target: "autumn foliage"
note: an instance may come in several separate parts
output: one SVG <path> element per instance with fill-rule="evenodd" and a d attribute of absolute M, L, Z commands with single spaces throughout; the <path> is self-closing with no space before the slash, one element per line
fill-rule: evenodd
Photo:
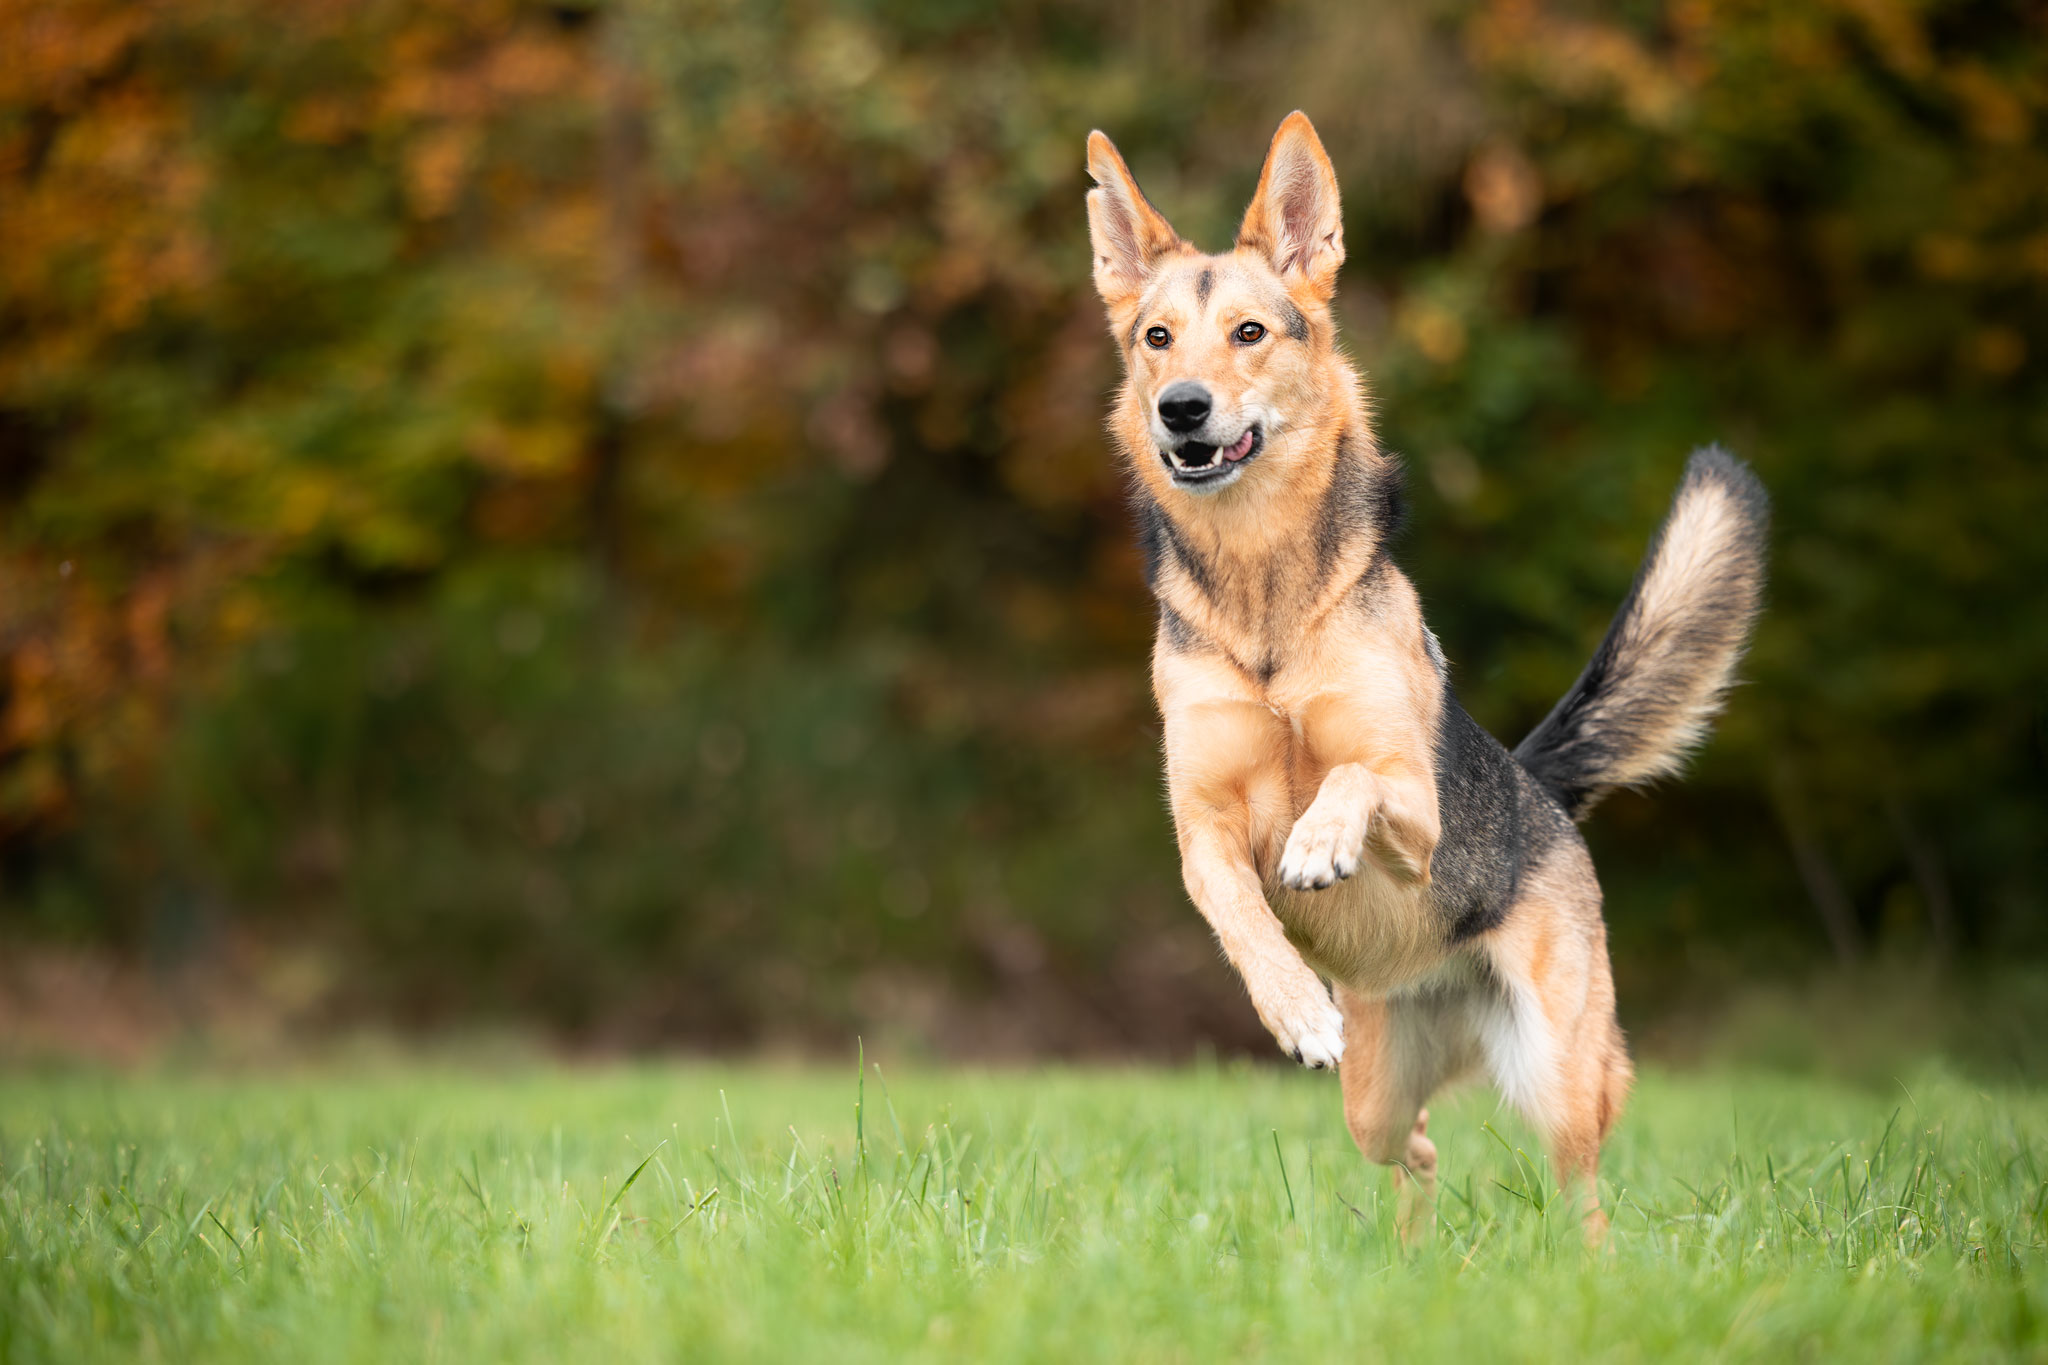
<path fill-rule="evenodd" d="M 1512 740 L 1567 686 L 1621 594 L 1689 447 L 1719 439 L 1754 462 L 1779 503 L 1773 588 L 1750 679 L 1690 785 L 1616 805 L 1596 825 L 1625 987 L 1737 962 L 1920 945 L 1936 953 L 2040 953 L 2048 789 L 2048 477 L 2048 30 L 2030 7 L 1872 0 L 1625 5 L 1193 3 L 1121 14 L 1050 0 L 979 14 L 947 4 L 306 0 L 0 0 L 0 929 L 180 956 L 236 940 L 317 941 L 339 966 L 324 1001 L 430 1018 L 497 1012 L 573 1030 L 726 1040 L 881 1019 L 914 1030 L 961 1009 L 998 1031 L 1008 1001 L 1054 1046 L 1228 1032 L 1240 1009 L 1175 886 L 1142 665 L 1151 622 L 1099 420 L 1116 365 L 1087 279 L 1082 138 L 1107 127 L 1175 224 L 1207 246 L 1226 239 L 1277 118 L 1298 104 L 1314 116 L 1343 176 L 1351 254 L 1339 306 L 1416 505 L 1405 551 L 1474 714 Z"/>

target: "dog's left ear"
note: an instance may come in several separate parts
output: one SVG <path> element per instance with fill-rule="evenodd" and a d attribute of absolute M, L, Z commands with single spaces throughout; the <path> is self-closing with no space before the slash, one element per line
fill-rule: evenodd
<path fill-rule="evenodd" d="M 1260 252 L 1283 277 L 1303 279 L 1321 301 L 1328 301 L 1334 294 L 1338 270 L 1345 258 L 1338 188 L 1333 166 L 1308 118 L 1298 110 L 1284 119 L 1273 140 L 1256 190 L 1240 228 L 1236 246 Z"/>

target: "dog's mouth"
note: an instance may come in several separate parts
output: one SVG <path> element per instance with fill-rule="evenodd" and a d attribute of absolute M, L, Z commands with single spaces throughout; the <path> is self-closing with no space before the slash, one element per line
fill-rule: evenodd
<path fill-rule="evenodd" d="M 1233 442 L 1225 446 L 1193 441 L 1186 442 L 1175 449 L 1160 449 L 1160 456 L 1175 483 L 1183 487 L 1211 487 L 1234 481 L 1244 466 L 1257 457 L 1263 447 L 1263 433 L 1257 424 L 1252 424 Z"/>

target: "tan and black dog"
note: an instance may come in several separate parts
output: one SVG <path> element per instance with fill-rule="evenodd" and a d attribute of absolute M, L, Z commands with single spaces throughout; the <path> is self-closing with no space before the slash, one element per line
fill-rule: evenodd
<path fill-rule="evenodd" d="M 1561 1185 L 1576 1190 L 1593 1236 L 1604 1226 L 1592 1184 L 1599 1152 L 1633 1078 L 1616 1011 L 1597 879 L 1576 823 L 1605 792 L 1673 773 L 1716 714 L 1760 602 L 1767 499 L 1748 468 L 1715 448 L 1696 453 L 1619 615 L 1578 682 L 1512 755 L 1461 709 L 1412 585 L 1388 555 L 1399 507 L 1399 471 L 1377 445 L 1359 377 L 1338 348 L 1330 306 L 1344 252 L 1337 180 L 1310 122 L 1297 111 L 1278 130 L 1233 251 L 1201 254 L 1148 203 L 1108 137 L 1090 134 L 1088 208 L 1095 276 L 1127 374 L 1109 424 L 1127 460 L 1159 622 L 1153 664 L 1184 883 L 1281 1047 L 1311 1068 L 1339 1066 L 1348 1125 L 1363 1153 L 1433 1192 L 1436 1158 L 1423 1105 L 1441 1084 L 1480 1071 L 1545 1134 Z"/>

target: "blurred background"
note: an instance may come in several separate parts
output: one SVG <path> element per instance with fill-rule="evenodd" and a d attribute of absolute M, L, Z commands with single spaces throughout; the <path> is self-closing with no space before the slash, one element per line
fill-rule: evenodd
<path fill-rule="evenodd" d="M 8 1050 L 142 1055 L 175 1039 L 508 1032 L 572 1050 L 837 1050 L 850 1037 L 947 1058 L 1271 1052 L 1178 882 L 1145 663 L 1153 621 L 1102 420 L 1118 365 L 1089 282 L 1082 140 L 1103 127 L 1184 235 L 1226 247 L 1279 118 L 1311 114 L 1343 178 L 1349 251 L 1338 308 L 1414 503 L 1403 550 L 1470 710 L 1512 744 L 1574 678 L 1623 594 L 1691 446 L 1718 439 L 1754 463 L 1776 499 L 1772 593 L 1742 690 L 1686 783 L 1609 801 L 1587 830 L 1605 880 L 1625 1020 L 1654 1053 L 1735 1015 L 1768 1047 L 1787 1012 L 2013 1056 L 2048 1033 L 2048 10 L 1979 0 L 1694 0 L 1600 4 L 1195 0 L 1146 8 L 1069 2 L 630 0 L 0 0 L 0 1036 Z"/>

